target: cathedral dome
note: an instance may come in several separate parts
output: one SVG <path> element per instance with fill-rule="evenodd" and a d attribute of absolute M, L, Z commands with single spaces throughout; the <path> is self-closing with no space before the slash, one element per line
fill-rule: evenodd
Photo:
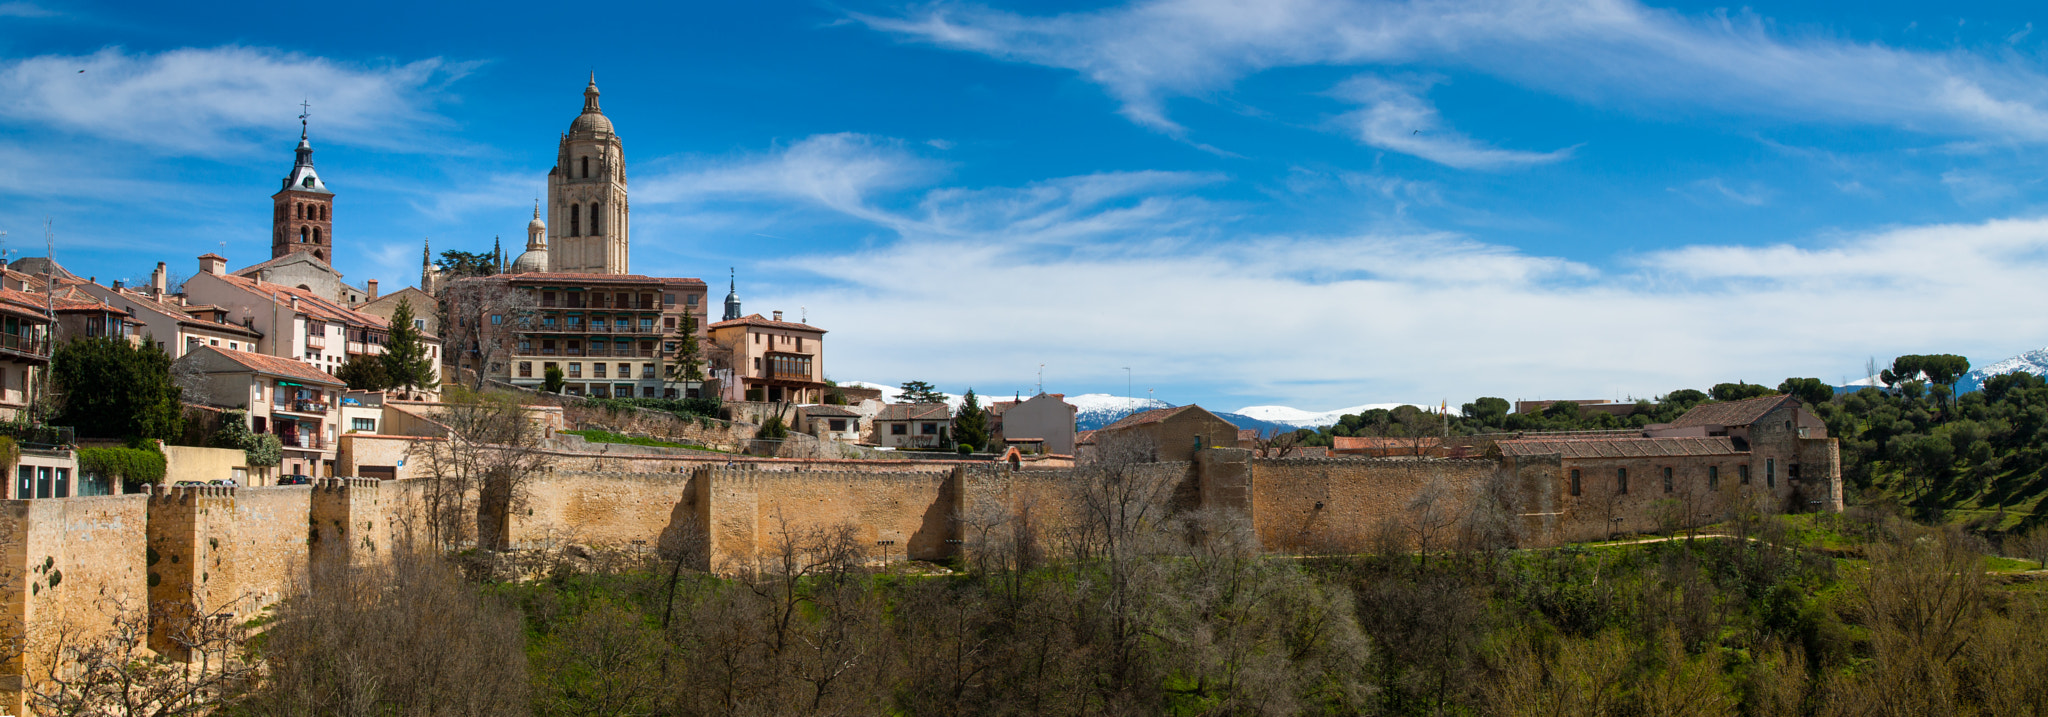
<path fill-rule="evenodd" d="M 599 105 L 600 93 L 596 85 L 593 73 L 584 93 L 585 103 L 581 114 L 573 121 L 570 129 L 570 133 L 587 132 L 599 132 L 610 133 L 614 130 L 612 123 L 602 112 Z"/>
<path fill-rule="evenodd" d="M 546 227 L 545 223 L 538 215 L 538 211 L 537 209 L 534 217 L 529 223 L 528 230 L 539 230 L 544 231 Z"/>
<path fill-rule="evenodd" d="M 531 249 L 521 254 L 513 263 L 510 273 L 527 273 L 544 272 L 548 270 L 548 250 L 544 249 Z"/>

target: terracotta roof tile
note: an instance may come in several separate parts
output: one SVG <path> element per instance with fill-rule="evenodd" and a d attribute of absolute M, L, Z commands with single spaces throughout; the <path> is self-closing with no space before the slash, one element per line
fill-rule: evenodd
<path fill-rule="evenodd" d="M 885 407 L 875 420 L 880 421 L 929 420 L 944 420 L 950 418 L 950 408 L 945 404 L 890 404 Z"/>
<path fill-rule="evenodd" d="M 1780 394 L 1737 401 L 1703 404 L 1693 408 L 1672 422 L 1671 427 L 1678 428 L 1700 426 L 1743 426 L 1752 424 L 1788 401 L 1797 400 L 1788 395 Z"/>
<path fill-rule="evenodd" d="M 1431 448 L 1441 444 L 1441 439 L 1437 437 L 1355 437 L 1336 436 L 1332 438 L 1331 450 L 1336 452 L 1421 448 Z"/>
<path fill-rule="evenodd" d="M 1691 437 L 1687 438 L 1621 438 L 1602 440 L 1566 440 L 1520 439 L 1504 440 L 1496 442 L 1504 456 L 1560 455 L 1566 458 L 1608 458 L 1737 455 L 1746 455 L 1747 451 L 1738 451 L 1729 437 Z"/>
<path fill-rule="evenodd" d="M 259 295 L 277 294 L 281 300 L 288 296 L 296 296 L 299 300 L 299 310 L 314 319 L 336 323 L 357 325 L 381 329 L 388 327 L 388 321 L 381 317 L 357 311 L 325 298 L 312 291 L 274 283 L 265 283 L 246 277 L 231 275 L 222 275 L 216 277 L 233 285 Z"/>
<path fill-rule="evenodd" d="M 1191 404 L 1187 406 L 1153 409 L 1131 414 L 1099 430 L 1116 430 L 1163 421 L 1191 409 L 1200 410 L 1198 406 Z"/>
<path fill-rule="evenodd" d="M 347 385 L 335 377 L 298 360 L 243 351 L 222 349 L 218 347 L 204 346 L 199 351 L 214 351 L 233 362 L 257 372 L 275 376 L 294 378 L 311 383 L 335 386 Z"/>
<path fill-rule="evenodd" d="M 752 314 L 739 319 L 714 323 L 707 327 L 713 329 L 722 327 L 748 325 L 796 330 L 811 331 L 819 333 L 826 333 L 826 330 L 806 324 L 794 322 L 777 321 L 765 318 L 758 314 Z"/>
<path fill-rule="evenodd" d="M 842 406 L 826 405 L 817 405 L 815 406 L 807 406 L 800 409 L 806 417 L 837 417 L 841 418 L 852 417 L 858 417 L 860 414 Z"/>

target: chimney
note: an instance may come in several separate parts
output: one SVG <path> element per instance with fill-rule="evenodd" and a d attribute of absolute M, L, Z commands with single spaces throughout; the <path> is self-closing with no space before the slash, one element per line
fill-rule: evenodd
<path fill-rule="evenodd" d="M 151 281 L 151 288 L 153 296 L 160 297 L 167 292 L 167 266 L 165 262 L 158 262 L 156 268 L 152 274 Z"/>
<path fill-rule="evenodd" d="M 200 271 L 207 274 L 217 275 L 224 275 L 225 271 L 226 259 L 216 254 L 209 253 L 199 257 Z"/>
<path fill-rule="evenodd" d="M 119 291 L 125 288 L 125 281 L 121 280 L 117 280 L 113 282 L 113 283 L 111 288 L 116 291 Z"/>
<path fill-rule="evenodd" d="M 376 279 L 369 279 L 366 283 L 366 287 L 367 293 L 366 300 L 375 300 L 379 295 L 379 281 Z"/>
<path fill-rule="evenodd" d="M 778 322 L 782 321 L 783 317 L 783 312 L 779 310 L 772 311 L 773 316 L 773 320 Z"/>

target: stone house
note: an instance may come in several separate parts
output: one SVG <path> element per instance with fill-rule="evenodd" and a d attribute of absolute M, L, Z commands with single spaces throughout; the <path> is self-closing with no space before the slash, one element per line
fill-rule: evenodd
<path fill-rule="evenodd" d="M 1740 511 L 1842 510 L 1843 502 L 1837 439 L 1827 437 L 1825 425 L 1792 396 L 1778 395 L 1698 406 L 1669 424 L 1654 425 L 1640 431 L 1546 434 L 1532 433 L 1497 441 L 1503 472 L 1517 477 L 1525 494 L 1557 507 L 1543 518 L 1566 527 L 1566 540 L 1599 539 L 1610 533 L 1654 531 L 1660 519 L 1695 524 L 1724 519 Z"/>
<path fill-rule="evenodd" d="M 219 408 L 245 410 L 251 432 L 277 434 L 285 448 L 281 473 L 333 476 L 336 437 L 341 433 L 341 397 L 346 391 L 345 383 L 301 361 L 262 354 L 200 346 L 174 363 L 173 375 L 180 377 L 189 401 Z"/>
<path fill-rule="evenodd" d="M 1077 407 L 1065 402 L 1063 394 L 1040 393 L 1029 399 L 993 402 L 990 406 L 993 422 L 993 446 L 1017 445 L 1029 452 L 1034 451 L 1059 455 L 1074 455 L 1075 446 Z"/>
<path fill-rule="evenodd" d="M 1094 432 L 1092 439 L 1096 455 L 1113 444 L 1129 445 L 1124 441 L 1133 441 L 1149 450 L 1149 459 L 1163 462 L 1191 460 L 1196 451 L 1207 448 L 1238 448 L 1238 427 L 1195 404 L 1181 407 L 1156 409 L 1132 414 Z"/>
<path fill-rule="evenodd" d="M 886 448 L 909 448 L 936 449 L 942 446 L 944 437 L 950 429 L 951 415 L 947 404 L 889 404 L 873 420 L 874 434 L 870 442 Z"/>
<path fill-rule="evenodd" d="M 800 406 L 798 424 L 801 431 L 824 440 L 845 443 L 858 443 L 863 435 L 860 413 L 846 406 L 822 405 Z"/>
<path fill-rule="evenodd" d="M 713 374 L 719 377 L 724 399 L 728 401 L 748 400 L 774 402 L 820 403 L 831 387 L 824 381 L 822 338 L 826 330 L 803 323 L 784 321 L 782 311 L 773 311 L 771 319 L 754 314 L 713 324 L 709 327 L 712 348 L 709 364 Z"/>

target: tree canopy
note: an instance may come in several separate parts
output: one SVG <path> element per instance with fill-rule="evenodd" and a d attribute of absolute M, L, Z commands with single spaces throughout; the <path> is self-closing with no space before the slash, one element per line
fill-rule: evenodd
<path fill-rule="evenodd" d="M 945 395 L 937 390 L 933 385 L 923 381 L 909 381 L 902 384 L 898 400 L 903 403 L 916 404 L 924 404 L 947 403 Z"/>
<path fill-rule="evenodd" d="M 184 423 L 181 388 L 171 379 L 171 358 L 150 339 L 137 344 L 115 337 L 76 338 L 59 347 L 51 359 L 52 381 L 61 402 L 52 423 L 73 426 L 81 437 L 171 439 L 182 433 Z"/>
<path fill-rule="evenodd" d="M 450 278 L 489 276 L 497 273 L 497 256 L 490 252 L 467 252 L 456 250 L 446 250 L 441 253 L 439 264 L 446 276 Z"/>
<path fill-rule="evenodd" d="M 978 398 L 971 386 L 964 395 L 962 405 L 955 416 L 953 435 L 960 444 L 986 450 L 991 431 L 990 418 L 986 410 L 981 407 Z"/>

